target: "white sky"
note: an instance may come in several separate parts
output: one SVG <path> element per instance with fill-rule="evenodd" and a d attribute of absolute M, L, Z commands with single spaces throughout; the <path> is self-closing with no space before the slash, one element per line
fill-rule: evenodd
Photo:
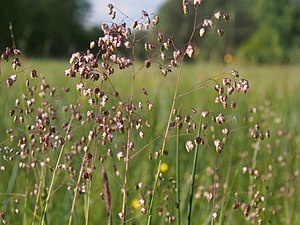
<path fill-rule="evenodd" d="M 137 19 L 140 18 L 142 10 L 146 10 L 149 14 L 151 13 L 155 13 L 157 12 L 159 8 L 165 0 L 89 0 L 91 3 L 91 13 L 90 17 L 87 22 L 88 27 L 89 26 L 96 25 L 100 25 L 102 21 L 103 22 L 112 20 L 111 19 L 111 18 L 108 14 L 107 5 L 110 3 L 114 5 L 124 13 L 133 19 Z M 125 17 L 123 17 L 117 13 L 117 19 L 122 19 Z"/>

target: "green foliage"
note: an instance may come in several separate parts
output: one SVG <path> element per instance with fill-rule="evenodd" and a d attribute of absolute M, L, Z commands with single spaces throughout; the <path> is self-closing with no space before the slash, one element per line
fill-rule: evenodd
<path fill-rule="evenodd" d="M 192 30 L 191 30 L 193 22 L 193 14 L 190 14 L 186 16 L 183 13 L 181 5 L 181 1 L 177 1 L 175 2 L 171 0 L 169 0 L 161 7 L 158 14 L 160 15 L 160 21 L 159 26 L 161 30 L 165 30 L 165 35 L 168 36 L 174 35 L 176 38 L 176 43 L 181 46 L 188 42 Z"/>
<path fill-rule="evenodd" d="M 227 23 L 221 21 L 217 24 L 214 24 L 215 29 L 210 30 L 207 36 L 200 39 L 197 37 L 192 41 L 197 44 L 199 56 L 203 59 L 223 59 L 224 55 L 228 53 L 234 53 L 235 49 L 247 40 L 256 28 L 256 24 L 249 8 L 253 1 L 248 0 L 238 1 L 238 2 L 230 0 L 231 1 L 202 1 L 199 10 L 196 27 L 196 31 L 198 33 L 204 18 L 203 15 L 209 15 L 212 17 L 215 12 L 221 9 L 230 13 L 230 21 Z M 193 13 L 186 16 L 183 15 L 182 10 L 180 6 L 181 2 L 177 1 L 168 0 L 159 10 L 161 21 L 159 25 L 162 29 L 166 30 L 166 34 L 170 35 L 174 34 L 177 43 L 183 45 L 187 42 L 192 31 L 191 25 L 194 19 Z M 224 27 L 225 35 L 221 38 L 212 34 L 220 27 Z M 189 12 L 193 12 L 191 5 Z"/>
<path fill-rule="evenodd" d="M 183 13 L 181 5 L 181 1 L 175 1 L 169 0 L 161 7 L 158 14 L 160 15 L 160 22 L 159 26 L 161 30 L 166 30 L 165 35 L 169 36 L 173 35 L 178 46 L 177 47 L 184 46 L 189 40 L 189 38 L 193 30 L 194 14 L 194 10 L 191 3 L 189 6 L 189 10 L 190 12 L 186 17 Z M 224 47 L 228 41 L 224 37 L 220 38 L 213 35 L 211 33 L 216 31 L 207 31 L 211 34 L 200 39 L 198 34 L 193 38 L 192 42 L 197 44 L 196 54 L 200 55 L 203 59 L 216 58 L 222 58 L 224 54 Z M 227 7 L 222 7 L 224 3 L 216 2 L 212 3 L 208 1 L 205 1 L 200 5 L 197 20 L 196 28 L 197 27 L 195 32 L 198 33 L 200 28 L 200 24 L 202 23 L 204 18 L 203 15 L 209 15 L 213 16 L 214 12 L 217 10 L 216 5 L 219 7 L 225 8 Z"/>
<path fill-rule="evenodd" d="M 207 56 L 221 55 L 231 50 L 235 37 L 233 32 L 221 43 L 208 36 L 196 35 L 198 31 L 216 32 L 223 37 L 223 30 L 217 28 L 228 20 L 228 14 L 219 12 L 211 19 L 197 18 L 199 2 L 195 2 L 195 16 L 192 22 L 193 26 L 187 29 L 188 37 L 173 27 L 175 33 L 163 34 L 156 30 L 158 15 L 151 19 L 145 11 L 142 20 L 134 22 L 133 31 L 123 23 L 103 24 L 102 29 L 105 35 L 90 44 L 90 50 L 72 53 L 69 69 L 65 69 L 65 64 L 52 64 L 40 68 L 31 66 L 18 49 L 7 48 L 1 56 L 2 77 L 0 94 L 4 95 L 1 125 L 3 135 L 0 141 L 0 171 L 3 183 L 0 187 L 0 198 L 2 206 L 0 213 L 3 223 L 32 224 L 95 224 L 107 220 L 107 224 L 162 224 L 174 222 L 192 224 L 236 224 L 248 222 L 252 224 L 296 224 L 299 220 L 297 200 L 299 200 L 299 153 L 300 140 L 297 126 L 300 117 L 297 113 L 299 74 L 293 77 L 293 83 L 289 84 L 286 76 L 294 74 L 294 70 L 275 70 L 265 74 L 263 85 L 256 67 L 251 67 L 241 73 L 231 68 L 221 69 L 215 64 L 185 64 L 185 57 L 191 58 L 203 49 L 218 49 Z M 256 52 L 253 58 L 262 62 L 273 59 L 284 60 L 287 55 L 284 47 L 290 45 L 278 32 L 281 26 L 270 27 L 269 22 L 286 25 L 285 34 L 295 25 L 291 20 L 277 21 L 259 14 L 258 18 L 265 21 L 250 39 L 249 49 L 243 51 L 251 53 L 258 49 L 250 47 L 257 45 L 262 55 L 259 59 Z M 135 59 L 142 49 L 135 42 L 142 42 L 148 54 L 144 64 Z M 142 32 L 136 35 L 137 30 L 148 29 L 152 20 L 151 35 Z M 143 42 L 155 36 L 157 40 L 155 44 Z M 62 76 L 63 69 L 66 77 L 48 79 L 49 75 Z M 181 44 L 168 37 L 177 34 Z M 113 5 L 108 5 L 112 13 L 116 13 Z M 64 67 L 61 72 L 53 71 L 60 66 Z M 247 93 L 252 97 L 246 100 L 243 95 Z M 249 87 L 248 76 L 254 81 Z M 278 106 L 272 102 L 284 102 Z M 271 54 L 266 46 L 273 48 Z M 184 8 L 186 16 L 189 9 Z M 288 74 L 278 78 L 281 73 Z M 258 10 L 263 6 L 257 4 Z M 20 58 L 25 60 L 21 65 Z M 163 76 L 159 75 L 158 68 Z"/>
<path fill-rule="evenodd" d="M 89 3 L 85 0 L 66 0 L 62 1 L 58 0 L 43 0 L 39 1 L 27 0 L 19 0 L 17 1 L 6 1 L 1 3 L 0 14 L 0 29 L 1 33 L 0 38 L 0 49 L 4 50 L 4 47 L 13 45 L 9 30 L 9 22 L 11 22 L 13 26 L 13 31 L 15 38 L 16 46 L 22 49 L 24 53 L 29 53 L 34 55 L 53 56 L 64 56 L 68 55 L 76 49 L 84 49 L 86 48 L 85 44 L 91 39 L 93 35 L 85 30 L 83 26 L 85 15 L 89 9 Z"/>
<path fill-rule="evenodd" d="M 278 34 L 268 26 L 261 26 L 256 32 L 239 50 L 239 54 L 241 54 L 249 60 L 253 62 L 264 63 L 271 63 L 277 61 L 279 61 L 283 59 L 283 50 L 281 46 L 280 48 L 280 43 Z"/>
<path fill-rule="evenodd" d="M 282 0 L 271 1 L 265 0 L 256 0 L 252 10 L 256 21 L 259 25 L 258 29 L 250 37 L 242 46 L 239 50 L 239 53 L 251 61 L 260 63 L 291 62 L 298 62 L 300 54 L 299 36 L 300 26 L 298 22 L 300 18 L 300 1 Z"/>
<path fill-rule="evenodd" d="M 300 25 L 298 21 L 300 20 L 300 1 L 296 0 L 277 0 L 273 1 L 265 0 L 255 0 L 257 1 L 245 0 L 233 1 L 202 1 L 198 18 L 197 30 L 204 15 L 212 15 L 220 7 L 230 13 L 230 22 L 225 24 L 221 24 L 224 28 L 225 34 L 220 41 L 215 35 L 208 35 L 200 40 L 193 40 L 199 46 L 201 59 L 222 59 L 226 53 L 233 53 L 237 52 L 238 56 L 250 61 L 260 63 L 274 63 L 278 62 L 282 63 L 295 62 L 299 62 L 300 54 Z M 192 31 L 190 25 L 193 20 L 193 13 L 184 16 L 180 7 L 181 1 L 176 1 L 168 0 L 161 8 L 159 12 L 161 19 L 160 26 L 167 31 L 168 35 L 175 35 L 178 43 L 183 44 L 187 42 L 189 36 Z M 190 8 L 191 13 L 194 10 Z"/>
<path fill-rule="evenodd" d="M 230 138 L 228 148 L 225 148 L 219 170 L 220 195 L 217 202 L 220 206 L 219 216 L 214 224 L 247 224 L 242 208 L 234 209 L 231 207 L 239 200 L 251 203 L 249 187 L 255 185 L 254 192 L 258 191 L 266 197 L 263 223 L 280 224 L 298 224 L 299 216 L 299 155 L 300 140 L 299 135 L 299 108 L 300 96 L 299 89 L 300 79 L 298 75 L 299 66 L 266 66 L 240 65 L 251 81 L 252 87 L 247 99 L 240 97 L 238 103 L 240 107 L 234 110 L 233 114 L 238 122 L 232 126 L 233 136 Z M 39 182 L 41 171 L 37 165 L 37 175 L 31 169 L 19 168 L 16 178 L 12 175 L 14 164 L 2 158 L 5 153 L 1 152 L 0 164 L 5 165 L 6 171 L 1 170 L 0 199 L 3 211 L 4 201 L 8 202 L 5 219 L 12 224 L 32 224 L 34 204 L 36 199 L 35 191 L 35 184 Z M 205 196 L 203 192 L 209 192 L 214 178 L 211 172 L 214 165 L 211 157 L 209 148 L 201 148 L 199 152 L 199 162 L 197 166 L 196 193 L 199 198 L 194 199 L 195 203 L 192 218 L 192 224 L 205 224 L 211 216 L 212 204 Z M 156 130 L 161 130 L 162 122 L 167 113 L 166 106 L 170 104 L 171 90 L 169 82 L 164 82 L 164 77 L 158 75 L 156 69 L 150 68 L 142 75 L 137 77 L 137 85 L 145 83 L 149 84 L 149 95 L 154 99 L 155 113 L 151 121 L 157 120 L 153 125 Z M 63 172 L 61 173 L 55 185 L 55 192 L 52 197 L 47 220 L 49 224 L 67 224 L 72 198 L 72 193 L 66 191 L 68 186 L 74 183 L 65 183 Z M 247 109 L 249 105 L 258 105 L 258 113 L 251 119 L 258 120 L 264 118 L 272 121 L 281 117 L 281 122 L 270 123 L 271 137 L 265 142 L 260 142 L 260 148 L 255 159 L 253 150 L 250 146 L 252 140 L 242 134 L 247 133 L 248 127 L 244 127 L 243 118 L 249 116 Z M 170 139 L 168 146 L 169 155 L 165 157 L 165 161 L 169 166 L 169 170 L 162 176 L 166 179 L 160 181 L 160 190 L 158 194 L 156 212 L 162 209 L 175 213 L 173 209 L 175 200 L 171 182 L 169 178 L 175 177 L 175 149 L 176 137 Z M 134 199 L 147 195 L 148 187 L 153 175 L 153 161 L 141 160 L 133 160 L 130 187 L 129 204 Z M 26 63 L 25 67 L 35 65 L 38 71 L 43 71 L 50 85 L 55 84 L 58 93 L 62 92 L 63 87 L 67 84 L 74 88 L 76 81 L 63 77 L 62 72 L 69 64 L 59 61 L 32 60 Z M 105 202 L 100 194 L 103 190 L 103 181 L 100 168 L 104 165 L 97 160 L 96 165 L 97 170 L 93 177 L 92 182 L 89 224 L 103 224 L 105 220 Z M 188 74 L 189 79 L 182 79 L 182 91 L 216 73 L 231 69 L 231 65 L 227 68 L 219 64 L 201 62 L 193 65 L 189 64 L 182 73 Z M 190 187 L 190 169 L 192 165 L 193 153 L 188 153 L 185 149 L 184 144 L 185 136 L 179 136 L 180 164 L 183 203 L 187 202 L 187 194 Z M 12 89 L 7 96 L 7 88 L 2 84 L 0 91 L 0 102 L 4 109 L 0 111 L 1 118 L 7 118 L 7 113 L 13 105 L 15 97 L 20 95 L 26 89 L 24 83 L 25 73 L 18 82 L 20 88 Z M 117 215 L 121 202 L 120 179 L 113 173 L 109 173 L 108 177 L 112 195 L 112 215 Z M 195 92 L 183 98 L 181 102 L 199 108 L 204 106 L 210 108 L 215 106 L 212 95 L 205 96 L 206 101 L 194 102 L 200 92 Z M 74 225 L 84 224 L 85 214 L 83 207 L 86 202 L 87 194 L 78 196 L 74 216 Z M 256 160 L 256 166 L 264 180 L 260 178 L 253 180 L 248 173 L 242 174 L 242 167 L 250 168 Z M 5 130 L 11 126 L 12 118 L 0 120 L 2 137 L 1 142 L 10 135 L 5 134 Z M 129 213 L 138 224 L 145 224 L 144 215 L 138 213 L 138 209 L 130 208 Z M 128 88 L 124 83 L 129 81 L 127 71 L 122 76 L 122 81 L 116 87 L 122 95 L 128 92 Z M 76 99 L 77 91 L 71 88 L 69 93 L 62 93 L 62 100 L 57 100 L 57 104 L 64 104 L 68 98 Z M 11 196 L 7 195 L 8 180 L 16 179 Z M 157 132 L 151 133 L 147 132 L 141 141 L 141 145 L 147 144 L 145 140 L 158 135 Z M 165 216 L 155 216 L 152 224 L 165 224 Z M 151 152 L 160 148 L 159 143 L 154 143 L 151 148 L 142 153 L 146 157 Z M 112 164 L 116 163 L 117 168 L 121 168 L 121 162 L 117 161 L 107 162 L 108 170 L 112 170 Z M 48 168 L 44 178 L 48 184 L 52 171 Z M 106 149 L 99 146 L 100 156 L 106 156 Z M 67 119 L 63 112 L 59 112 L 59 118 L 63 121 Z M 47 190 L 43 189 L 40 196 L 42 203 Z M 145 186 L 140 189 L 136 189 L 138 182 L 143 182 Z M 182 210 L 182 225 L 185 221 L 186 210 Z M 9 70 L 6 66 L 2 66 L 2 73 L 6 74 Z M 120 220 L 114 219 L 112 224 L 120 224 Z M 13 209 L 19 209 L 20 213 L 16 214 Z M 277 133 L 284 132 L 286 136 L 281 136 Z M 38 205 L 39 214 L 43 205 Z M 69 153 L 71 148 L 67 148 L 65 153 Z M 120 78 L 112 77 L 113 81 Z M 48 165 L 54 165 L 54 160 Z M 33 79 L 29 82 L 38 82 Z M 81 161 L 78 159 L 78 168 Z M 201 70 L 201 74 L 195 72 Z M 51 155 L 57 154 L 51 151 Z"/>

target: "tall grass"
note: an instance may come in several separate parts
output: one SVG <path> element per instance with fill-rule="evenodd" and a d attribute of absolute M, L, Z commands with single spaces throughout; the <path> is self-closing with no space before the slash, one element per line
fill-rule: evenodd
<path fill-rule="evenodd" d="M 271 66 L 220 64 L 209 62 L 186 63 L 185 58 L 193 56 L 193 40 L 199 28 L 210 21 L 196 21 L 196 14 L 191 30 L 191 40 L 179 50 L 171 37 L 162 38 L 160 33 L 153 27 L 153 35 L 158 37 L 157 48 L 143 63 L 135 59 L 135 42 L 135 30 L 129 38 L 124 34 L 128 31 L 122 23 L 102 27 L 107 34 L 119 34 L 121 45 L 128 49 L 123 58 L 117 58 L 122 51 L 107 59 L 103 52 L 109 54 L 116 49 L 110 41 L 99 41 L 101 49 L 94 54 L 95 43 L 91 42 L 91 51 L 73 53 L 70 70 L 65 70 L 69 65 L 60 61 L 23 59 L 21 68 L 15 67 L 17 55 L 7 54 L 12 58 L 8 63 L 1 61 L 2 82 L 0 92 L 3 109 L 0 113 L 1 117 L 0 163 L 1 171 L 0 199 L 2 204 L 1 215 L 3 223 L 18 224 L 157 224 L 173 223 L 182 224 L 238 224 L 247 222 L 253 224 L 271 223 L 276 224 L 297 224 L 298 219 L 299 181 L 299 148 L 300 144 L 298 122 L 298 66 Z M 148 21 L 149 15 L 143 11 L 143 20 L 135 26 Z M 183 1 L 183 9 L 186 14 L 187 1 Z M 154 17 L 153 25 L 158 22 L 158 17 Z M 196 13 L 199 6 L 196 2 L 194 9 Z M 115 9 L 109 5 L 112 16 Z M 38 71 L 36 76 L 32 75 L 34 69 Z M 147 48 L 153 48 L 147 43 Z M 102 54 L 102 60 L 97 57 Z"/>
<path fill-rule="evenodd" d="M 243 65 L 239 66 L 245 68 L 244 72 L 250 80 L 252 88 L 248 94 L 248 98 L 240 99 L 239 104 L 243 106 L 235 114 L 237 123 L 240 123 L 240 118 L 248 114 L 245 109 L 254 105 L 259 106 L 261 112 L 266 111 L 277 116 L 269 120 L 271 137 L 266 145 L 262 146 L 256 157 L 257 168 L 261 168 L 268 173 L 269 163 L 272 167 L 272 178 L 259 184 L 264 192 L 269 196 L 266 203 L 266 215 L 274 224 L 297 224 L 298 219 L 297 215 L 299 194 L 297 190 L 297 172 L 299 168 L 299 129 L 297 125 L 299 120 L 298 109 L 299 84 L 297 72 L 299 66 L 275 66 Z M 249 181 L 242 170 L 244 166 L 250 165 L 254 154 L 249 146 L 249 139 L 241 135 L 236 135 L 232 140 L 233 144 L 224 157 L 220 174 L 221 182 L 225 185 L 222 197 L 222 206 L 219 220 L 224 224 L 238 223 L 243 220 L 243 215 L 236 210 L 232 209 L 232 205 L 236 203 L 235 192 L 247 197 Z M 40 178 L 29 175 L 30 179 L 26 182 L 26 172 L 19 168 L 15 174 L 12 164 L 2 158 L 7 154 L 2 150 L 1 166 L 5 166 L 5 171 L 1 171 L 2 181 L 0 187 L 1 191 L 2 212 L 7 201 L 6 214 L 6 219 L 17 224 L 31 224 L 35 202 L 40 196 L 32 197 L 25 195 L 33 190 L 34 179 Z M 204 150 L 200 150 L 199 159 L 201 163 L 197 164 L 196 199 L 192 219 L 195 223 L 199 222 L 203 224 L 210 213 L 207 207 L 211 204 L 203 197 L 204 187 L 208 187 L 212 178 L 210 174 L 211 162 Z M 188 197 L 190 170 L 192 166 L 192 160 L 191 155 L 187 153 L 181 135 L 175 135 L 170 144 L 174 143 L 165 159 L 169 166 L 166 176 L 175 177 L 176 140 L 179 136 L 178 146 L 180 154 L 180 170 L 181 202 L 186 202 Z M 167 100 L 170 95 L 168 83 L 163 83 L 164 78 L 158 76 L 156 80 L 151 82 L 153 76 L 156 76 L 156 69 L 147 70 L 143 79 L 137 79 L 137 84 L 148 82 L 148 91 L 153 97 L 157 94 L 157 100 L 153 102 L 155 106 L 154 113 L 161 116 L 165 114 L 157 108 L 163 109 L 164 104 L 171 104 Z M 235 66 L 208 62 L 199 62 L 185 67 L 183 73 L 190 74 L 190 79 L 183 80 L 183 90 L 185 90 L 196 81 L 198 82 L 223 71 L 226 71 Z M 58 217 L 50 216 L 52 223 L 60 223 L 61 219 L 67 223 L 67 217 L 71 204 L 61 204 L 61 202 L 71 200 L 69 195 L 63 194 L 68 185 L 58 182 L 55 188 L 55 197 L 50 203 L 50 213 Z M 102 178 L 101 174 L 95 174 L 92 181 L 98 184 L 91 191 L 90 212 L 89 220 L 90 224 L 102 221 L 105 217 L 105 202 L 101 200 Z M 44 76 L 62 90 L 66 82 L 62 80 L 58 82 L 53 78 L 57 76 L 62 76 L 62 70 L 67 66 L 64 62 L 49 60 L 31 60 L 24 63 L 29 66 L 34 65 L 41 68 L 48 68 Z M 145 182 L 153 165 L 151 162 L 146 161 L 142 164 L 136 163 L 132 166 L 139 169 L 131 176 L 132 182 L 131 189 L 141 181 Z M 1 87 L 1 94 L 2 104 L 1 118 L 5 118 L 13 102 L 13 96 L 17 96 L 22 93 L 20 89 L 14 89 L 8 97 L 5 93 L 6 87 Z M 2 146 L 7 144 L 5 130 L 13 125 L 10 120 L 1 120 Z M 109 172 L 108 175 L 111 191 L 121 186 L 113 173 Z M 81 224 L 82 218 L 81 203 L 77 203 L 75 212 L 76 218 L 73 224 Z M 120 199 L 115 195 L 119 193 L 112 192 L 112 207 L 120 204 Z M 129 203 L 145 191 L 138 188 L 130 198 Z M 194 105 L 193 97 L 183 99 L 185 104 Z M 155 92 L 158 83 L 162 84 L 160 94 Z M 72 91 L 63 98 L 70 99 L 75 95 Z M 149 143 L 152 149 L 157 149 L 158 143 Z M 127 91 L 125 87 L 119 86 L 118 90 L 122 93 Z M 203 74 L 194 73 L 198 67 L 202 68 Z M 9 183 L 12 179 L 16 181 L 10 191 Z M 160 224 L 160 217 L 155 217 L 153 222 Z M 212 108 L 214 104 L 212 101 L 204 106 Z M 44 174 L 41 178 L 46 182 L 49 176 Z M 285 188 L 295 187 L 293 194 Z M 156 130 L 161 129 L 161 124 L 155 123 Z M 17 216 L 14 211 L 17 207 L 21 213 Z M 141 151 L 141 155 L 148 157 L 147 152 Z M 112 209 L 113 218 L 117 213 L 116 209 Z M 158 100 L 160 96 L 166 96 L 164 101 Z M 2 73 L 7 70 L 6 66 L 2 65 Z M 186 216 L 186 209 L 181 209 L 182 213 Z M 44 192 L 42 188 L 39 192 L 41 197 Z M 42 212 L 38 205 L 37 213 Z M 142 221 L 139 214 L 137 221 Z M 160 203 L 162 195 L 157 198 Z M 168 186 L 166 179 L 163 184 Z M 27 215 L 25 221 L 22 215 Z M 20 84 L 24 78 L 20 77 Z M 246 133 L 246 129 L 239 130 Z M 133 209 L 131 213 L 138 212 Z M 281 122 L 277 121 L 280 116 Z M 285 132 L 282 137 L 281 131 Z M 289 139 L 290 135 L 294 139 Z M 114 169 L 108 165 L 109 169 Z M 15 201 L 19 202 L 16 206 Z M 26 185 L 28 190 L 24 189 Z"/>

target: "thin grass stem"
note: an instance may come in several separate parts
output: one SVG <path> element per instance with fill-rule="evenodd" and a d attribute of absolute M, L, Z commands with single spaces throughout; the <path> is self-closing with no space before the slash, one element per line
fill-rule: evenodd
<path fill-rule="evenodd" d="M 122 216 L 122 225 L 124 225 L 126 221 L 126 212 L 127 202 L 128 186 L 129 172 L 130 154 L 130 150 L 129 145 L 131 141 L 132 130 L 133 129 L 129 127 L 127 135 L 126 157 L 125 164 L 125 173 L 123 189 L 122 212 L 121 210 Z M 134 64 L 135 58 L 135 50 L 134 46 L 136 35 L 136 33 L 134 33 L 133 38 L 133 45 L 131 53 L 132 68 L 131 77 L 131 86 L 130 103 L 131 107 L 133 104 L 134 93 L 135 81 L 135 68 Z M 129 113 L 129 116 L 128 123 L 131 124 L 132 118 L 132 113 Z"/>
<path fill-rule="evenodd" d="M 37 216 L 38 205 L 39 203 L 41 191 L 42 183 L 44 183 L 45 175 L 44 177 L 45 167 L 42 167 L 41 173 L 39 181 L 37 193 L 36 198 L 34 209 L 32 223 L 32 225 L 36 224 L 35 223 L 35 219 Z"/>
<path fill-rule="evenodd" d="M 173 112 L 173 110 L 175 107 L 176 102 L 176 98 L 178 90 L 180 79 L 182 73 L 183 63 L 183 57 L 181 60 L 180 70 L 177 76 L 177 80 L 174 93 L 172 104 L 170 111 L 168 120 L 162 145 L 161 153 L 163 153 L 165 149 L 166 144 L 169 133 L 169 127 L 170 125 Z M 163 154 L 161 154 L 158 165 L 157 170 L 155 177 L 155 183 L 154 181 L 153 191 L 150 202 L 149 206 L 149 210 L 147 222 L 147 225 L 151 225 L 152 219 L 153 208 L 156 191 L 157 187 L 160 170 L 162 161 Z"/>
<path fill-rule="evenodd" d="M 40 225 L 46 225 L 45 221 L 46 219 L 46 215 L 48 210 L 51 194 L 52 196 L 52 191 L 54 184 L 55 179 L 58 171 L 59 164 L 61 160 L 65 146 L 65 142 L 64 143 L 61 147 L 56 163 L 55 167 L 53 171 L 53 173 L 48 191 L 47 198 L 46 196 L 45 204 L 40 220 Z M 68 135 L 71 128 L 71 125 L 74 119 L 74 117 L 72 114 L 70 121 L 65 135 L 64 140 L 66 140 L 67 135 Z"/>
<path fill-rule="evenodd" d="M 90 180 L 88 180 L 88 186 L 87 184 L 88 190 L 87 197 L 87 201 L 85 209 L 85 224 L 88 225 L 89 217 L 90 202 L 91 196 L 92 183 L 92 179 Z M 91 168 L 91 174 L 93 174 L 95 166 L 95 164 L 97 156 L 97 152 L 98 148 L 97 145 L 97 141 L 95 137 L 93 140 L 93 152 Z M 94 126 L 94 131 L 96 134 L 96 126 Z"/>
<path fill-rule="evenodd" d="M 177 210 L 177 225 L 180 225 L 180 221 L 181 217 L 180 212 L 181 208 L 180 191 L 181 186 L 180 181 L 180 160 L 179 143 L 179 128 L 177 128 L 176 145 L 176 179 L 177 183 L 176 186 L 177 190 L 176 195 Z"/>
<path fill-rule="evenodd" d="M 75 191 L 74 189 L 74 194 L 72 204 L 71 210 L 69 218 L 69 223 L 67 224 L 71 225 L 72 223 L 73 216 L 75 207 L 75 205 L 78 193 L 79 186 L 80 182 L 83 172 L 84 165 L 86 161 L 86 157 L 84 154 L 81 165 L 80 170 L 76 184 Z"/>
<path fill-rule="evenodd" d="M 199 145 L 196 141 L 195 148 L 193 163 L 192 174 L 192 178 L 189 195 L 189 202 L 188 209 L 187 224 L 189 225 L 191 224 L 191 220 L 193 201 L 194 190 L 195 182 L 195 177 L 197 169 L 198 161 Z M 200 136 L 201 130 L 202 116 L 200 119 L 198 131 L 197 133 L 199 133 L 196 135 Z"/>

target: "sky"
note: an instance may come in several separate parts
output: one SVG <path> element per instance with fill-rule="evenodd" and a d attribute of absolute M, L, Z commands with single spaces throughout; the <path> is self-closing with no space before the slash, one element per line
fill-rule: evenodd
<path fill-rule="evenodd" d="M 133 19 L 137 19 L 140 18 L 142 10 L 146 10 L 149 14 L 152 13 L 156 13 L 161 5 L 166 1 L 164 0 L 89 0 L 91 4 L 91 14 L 90 16 L 87 20 L 88 26 L 100 25 L 102 21 L 103 22 L 112 20 L 111 19 L 111 18 L 108 14 L 107 5 L 110 3 L 114 5 L 124 13 Z M 121 15 L 117 15 L 116 19 L 122 19 Z"/>

